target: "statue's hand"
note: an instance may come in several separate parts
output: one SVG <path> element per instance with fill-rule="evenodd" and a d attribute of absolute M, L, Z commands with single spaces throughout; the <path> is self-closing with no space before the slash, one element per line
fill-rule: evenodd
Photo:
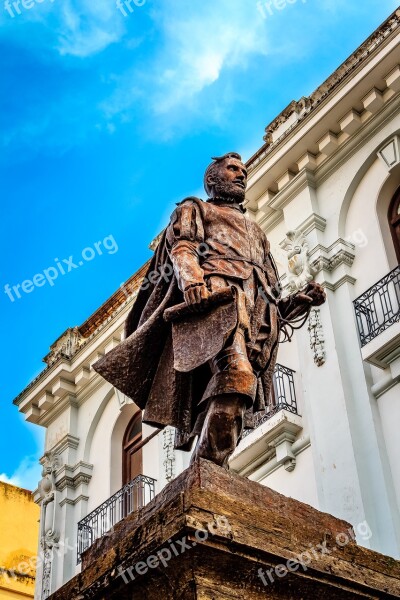
<path fill-rule="evenodd" d="M 309 304 L 312 306 L 319 306 L 323 304 L 326 300 L 326 295 L 321 285 L 314 281 L 311 281 L 304 292 L 299 292 L 296 296 L 296 300 L 300 303 Z"/>
<path fill-rule="evenodd" d="M 210 297 L 210 293 L 205 283 L 204 284 L 196 285 L 189 286 L 184 292 L 184 299 L 186 303 L 194 312 L 198 312 L 203 302 L 204 302 Z"/>

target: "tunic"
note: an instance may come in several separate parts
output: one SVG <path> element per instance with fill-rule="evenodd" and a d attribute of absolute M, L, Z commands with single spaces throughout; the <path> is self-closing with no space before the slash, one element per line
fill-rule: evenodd
<path fill-rule="evenodd" d="M 235 330 L 223 349 L 209 363 L 212 375 L 200 403 L 214 396 L 235 393 L 246 397 L 248 408 L 252 407 L 257 397 L 258 377 L 275 360 L 279 334 L 277 304 L 280 298 L 277 272 L 270 251 L 270 246 L 265 235 L 257 224 L 246 218 L 241 205 L 229 203 L 204 202 L 191 197 L 179 205 L 172 216 L 166 235 L 167 245 L 179 287 L 182 292 L 190 286 L 205 282 L 210 291 L 214 292 L 223 287 L 232 286 L 242 295 L 245 311 Z M 265 408 L 264 399 L 259 392 L 257 410 Z"/>

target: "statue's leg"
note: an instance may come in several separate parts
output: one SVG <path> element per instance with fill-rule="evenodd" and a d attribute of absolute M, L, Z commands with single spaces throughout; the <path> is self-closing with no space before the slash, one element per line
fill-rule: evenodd
<path fill-rule="evenodd" d="M 234 394 L 225 394 L 211 399 L 209 405 L 206 417 L 193 456 L 192 461 L 198 458 L 205 458 L 223 467 L 227 468 L 228 459 L 235 449 L 237 445 L 243 430 L 243 423 L 246 406 L 246 398 L 240 395 Z"/>
<path fill-rule="evenodd" d="M 228 459 L 235 449 L 242 433 L 244 416 L 246 409 L 252 406 L 256 394 L 257 380 L 247 355 L 246 345 L 243 332 L 239 328 L 227 344 L 210 362 L 212 376 L 202 398 L 202 402 L 208 401 L 207 412 L 193 457 L 193 461 L 198 457 L 205 458 L 221 466 L 227 468 Z"/>

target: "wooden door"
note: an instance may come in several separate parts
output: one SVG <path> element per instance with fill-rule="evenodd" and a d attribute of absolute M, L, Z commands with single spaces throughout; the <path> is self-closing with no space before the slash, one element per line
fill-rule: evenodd
<path fill-rule="evenodd" d="M 142 474 L 142 450 L 141 446 L 142 438 L 142 424 L 141 411 L 138 411 L 131 420 L 124 435 L 123 444 L 123 485 L 124 485 L 130 482 L 138 476 Z"/>

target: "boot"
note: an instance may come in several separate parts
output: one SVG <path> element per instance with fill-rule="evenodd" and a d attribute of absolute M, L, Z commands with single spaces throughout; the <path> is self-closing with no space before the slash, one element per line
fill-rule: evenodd
<path fill-rule="evenodd" d="M 192 458 L 192 463 L 198 458 L 203 458 L 209 460 L 222 467 L 228 470 L 228 459 L 234 451 L 242 435 L 244 415 L 246 408 L 246 401 L 244 397 L 236 394 L 225 394 L 211 399 L 205 420 L 194 452 Z"/>

